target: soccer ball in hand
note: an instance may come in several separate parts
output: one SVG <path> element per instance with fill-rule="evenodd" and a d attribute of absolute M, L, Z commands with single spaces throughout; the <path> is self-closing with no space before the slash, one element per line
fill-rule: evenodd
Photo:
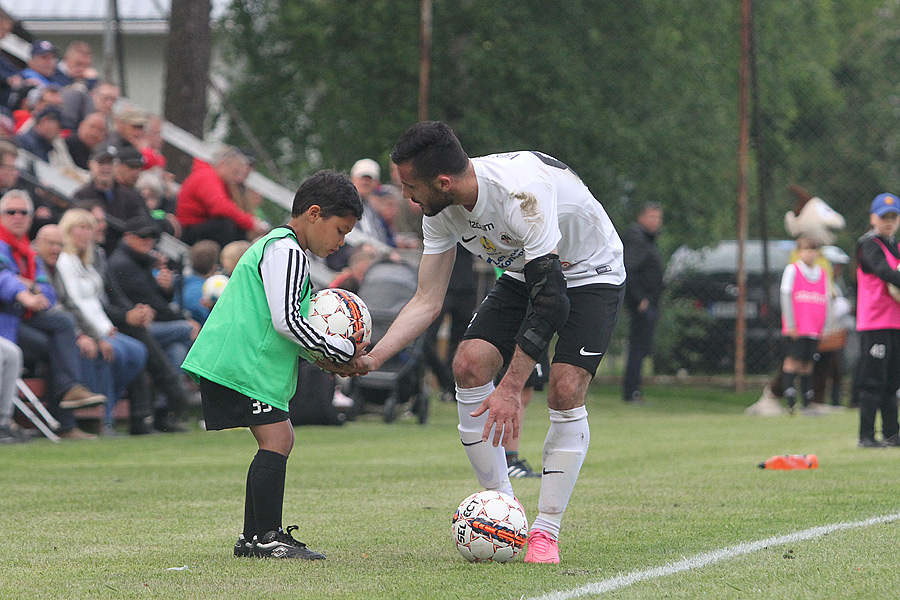
<path fill-rule="evenodd" d="M 451 532 L 459 552 L 470 562 L 492 561 L 497 562 L 507 562 L 517 555 L 527 541 L 527 521 L 525 513 L 518 501 L 506 494 L 495 491 L 482 491 L 469 496 L 461 503 L 454 514 Z"/>
<path fill-rule="evenodd" d="M 348 338 L 360 329 L 364 331 L 362 341 L 367 342 L 371 339 L 372 327 L 372 320 L 368 309 L 364 302 L 356 295 L 351 292 L 337 288 L 331 288 L 322 290 L 314 294 L 310 301 L 309 307 L 308 320 L 313 327 L 324 333 Z"/>

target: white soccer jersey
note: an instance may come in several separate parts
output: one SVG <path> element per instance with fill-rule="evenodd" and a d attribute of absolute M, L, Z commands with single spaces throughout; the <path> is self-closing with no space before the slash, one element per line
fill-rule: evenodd
<path fill-rule="evenodd" d="M 622 243 L 607 213 L 576 174 L 563 163 L 545 154 L 529 151 L 519 151 L 487 156 L 472 159 L 478 183 L 478 199 L 472 212 L 459 205 L 449 206 L 437 215 L 423 218 L 424 254 L 437 254 L 452 249 L 458 241 L 473 254 L 492 265 L 504 269 L 514 278 L 524 282 L 523 268 L 527 262 L 557 249 L 569 287 L 598 283 L 619 285 L 625 281 Z"/>

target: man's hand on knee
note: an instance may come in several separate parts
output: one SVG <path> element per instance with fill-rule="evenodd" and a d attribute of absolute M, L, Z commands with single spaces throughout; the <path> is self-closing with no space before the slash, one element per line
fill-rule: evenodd
<path fill-rule="evenodd" d="M 488 411 L 487 419 L 482 436 L 482 441 L 488 441 L 492 426 L 494 431 L 492 446 L 505 445 L 508 440 L 519 437 L 520 419 L 520 402 L 519 393 L 514 393 L 505 388 L 499 387 L 483 401 L 476 410 L 469 414 L 473 417 L 477 417 Z"/>

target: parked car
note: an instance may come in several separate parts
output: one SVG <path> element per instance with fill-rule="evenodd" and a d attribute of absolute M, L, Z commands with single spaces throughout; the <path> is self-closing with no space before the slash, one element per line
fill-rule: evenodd
<path fill-rule="evenodd" d="M 685 368 L 690 373 L 724 374 L 734 372 L 736 318 L 738 313 L 737 258 L 737 240 L 726 240 L 698 250 L 682 246 L 670 257 L 665 274 L 666 297 L 653 363 L 658 371 L 673 373 Z M 781 348 L 779 290 L 781 277 L 794 247 L 793 240 L 768 241 L 768 291 L 766 287 L 763 265 L 763 243 L 759 240 L 748 240 L 745 245 L 744 258 L 747 278 L 746 299 L 744 314 L 746 320 L 745 367 L 747 373 L 767 373 L 775 370 L 781 359 Z"/>

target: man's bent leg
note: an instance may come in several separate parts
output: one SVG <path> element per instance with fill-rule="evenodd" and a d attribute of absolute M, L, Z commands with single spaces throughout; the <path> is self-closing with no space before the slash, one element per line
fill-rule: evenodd
<path fill-rule="evenodd" d="M 476 418 L 470 415 L 494 390 L 493 378 L 502 364 L 502 355 L 492 344 L 479 339 L 470 339 L 461 342 L 454 361 L 454 375 L 456 379 L 456 395 L 459 419 L 458 429 L 462 443 L 481 487 L 485 489 L 499 491 L 513 496 L 513 490 L 509 480 L 504 448 L 500 446 L 495 447 L 489 442 L 482 441 L 482 435 L 487 419 L 487 412 Z"/>

